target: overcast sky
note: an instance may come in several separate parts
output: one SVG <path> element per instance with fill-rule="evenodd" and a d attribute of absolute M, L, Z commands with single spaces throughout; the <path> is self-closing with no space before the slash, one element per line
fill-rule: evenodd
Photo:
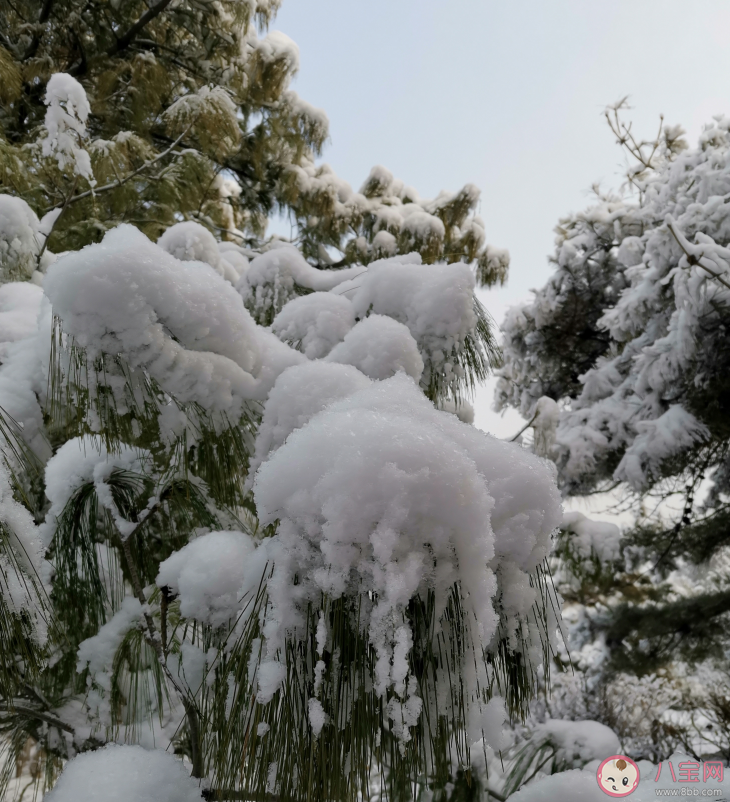
<path fill-rule="evenodd" d="M 647 138 L 655 133 L 661 112 L 669 124 L 680 123 L 688 130 L 691 144 L 712 114 L 730 114 L 730 0 L 435 0 L 285 0 L 273 26 L 299 44 L 301 68 L 293 87 L 305 100 L 327 111 L 331 139 L 322 158 L 357 190 L 373 165 L 380 163 L 426 198 L 471 182 L 482 189 L 480 213 L 485 222 L 488 242 L 509 249 L 512 259 L 508 286 L 484 294 L 484 303 L 499 323 L 507 306 L 529 297 L 529 288 L 542 286 L 550 272 L 547 260 L 557 219 L 588 204 L 592 183 L 618 188 L 624 160 L 601 114 L 606 105 L 630 94 L 635 131 Z M 476 396 L 477 425 L 504 437 L 520 428 L 521 420 L 514 411 L 501 418 L 490 410 L 493 387 L 487 386 Z"/>

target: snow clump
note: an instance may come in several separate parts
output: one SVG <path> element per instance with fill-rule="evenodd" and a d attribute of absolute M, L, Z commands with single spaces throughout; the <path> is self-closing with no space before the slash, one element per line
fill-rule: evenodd
<path fill-rule="evenodd" d="M 351 303 L 344 297 L 327 292 L 315 292 L 308 295 L 295 298 L 285 305 L 273 321 L 272 330 L 280 339 L 301 351 L 310 359 L 317 359 L 327 356 L 334 347 L 342 341 L 355 324 L 355 314 Z"/>
<path fill-rule="evenodd" d="M 47 802 L 159 802 L 200 802 L 203 798 L 198 782 L 189 776 L 189 772 L 182 762 L 171 754 L 160 749 L 148 750 L 138 746 L 109 744 L 102 749 L 82 753 L 67 763 L 57 783 L 45 798 Z"/>
<path fill-rule="evenodd" d="M 64 170 L 66 166 L 72 166 L 75 174 L 86 179 L 90 184 L 94 182 L 89 152 L 79 145 L 86 136 L 86 124 L 90 111 L 90 106 L 84 89 L 76 79 L 65 73 L 54 73 L 49 80 L 46 88 L 45 101 L 47 108 L 44 124 L 48 135 L 42 142 L 42 155 L 56 158 L 60 170 Z"/>
<path fill-rule="evenodd" d="M 35 269 L 37 256 L 39 249 L 39 219 L 27 203 L 21 199 L 0 193 L 0 281 L 7 281 L 13 278 L 29 278 Z"/>
<path fill-rule="evenodd" d="M 406 326 L 389 317 L 373 314 L 356 324 L 346 335 L 341 343 L 334 347 L 326 358 L 329 361 L 353 365 L 370 378 L 378 380 L 386 379 L 398 372 L 404 372 L 418 382 L 423 372 L 424 363 L 414 339 Z"/>

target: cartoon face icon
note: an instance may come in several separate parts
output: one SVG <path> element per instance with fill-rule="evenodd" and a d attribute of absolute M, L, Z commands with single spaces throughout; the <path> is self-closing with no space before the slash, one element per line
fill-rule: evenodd
<path fill-rule="evenodd" d="M 640 777 L 638 767 L 634 761 L 624 755 L 614 755 L 602 762 L 597 771 L 598 784 L 602 791 L 612 797 L 625 797 L 631 794 L 638 785 Z"/>

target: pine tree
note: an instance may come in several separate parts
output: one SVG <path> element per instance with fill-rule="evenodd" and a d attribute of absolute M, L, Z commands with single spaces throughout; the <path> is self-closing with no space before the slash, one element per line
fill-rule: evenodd
<path fill-rule="evenodd" d="M 551 451 L 565 494 L 576 497 L 607 493 L 619 510 L 634 511 L 635 523 L 617 544 L 617 531 L 609 538 L 577 519 L 565 525 L 558 550 L 560 590 L 574 610 L 574 657 L 606 650 L 606 664 L 585 668 L 593 677 L 588 707 L 598 716 L 595 687 L 619 682 L 613 695 L 619 698 L 630 674 L 640 676 L 645 699 L 654 682 L 679 689 L 672 700 L 656 704 L 643 735 L 634 741 L 635 755 L 655 760 L 666 759 L 678 742 L 693 751 L 699 738 L 707 749 L 725 754 L 727 682 L 728 593 L 725 554 L 729 533 L 727 393 L 730 256 L 726 197 L 730 189 L 728 120 L 720 117 L 705 127 L 697 148 L 687 148 L 680 128 L 662 126 L 656 140 L 637 141 L 622 117 L 623 101 L 606 112 L 611 129 L 629 156 L 627 183 L 620 195 L 599 194 L 594 205 L 558 224 L 553 274 L 531 303 L 511 312 L 505 325 L 505 361 L 497 393 L 498 406 L 513 405 L 530 419 L 541 396 L 547 396 L 561 407 Z M 716 740 L 706 728 L 699 737 L 661 721 L 661 710 L 673 705 L 695 719 L 700 713 L 715 724 Z M 686 678 L 698 674 L 712 678 L 713 693 L 699 692 Z"/>
<path fill-rule="evenodd" d="M 485 246 L 474 187 L 424 202 L 380 167 L 357 194 L 313 160 L 326 135 L 325 120 L 288 90 L 297 50 L 281 33 L 259 39 L 250 24 L 269 20 L 274 4 L 89 4 L 82 14 L 60 2 L 13 6 L 4 13 L 2 147 L 4 171 L 0 197 L 0 298 L 15 316 L 0 357 L 3 467 L 0 504 L 1 703 L 5 787 L 21 754 L 35 750 L 34 778 L 57 802 L 107 793 L 114 778 L 149 777 L 149 785 L 124 791 L 174 799 L 410 797 L 427 789 L 443 797 L 455 778 L 459 796 L 476 794 L 475 759 L 500 748 L 505 718 L 522 719 L 555 644 L 558 605 L 545 564 L 560 506 L 550 471 L 532 455 L 469 427 L 468 396 L 499 360 L 488 318 L 474 296 L 475 283 L 504 279 L 507 253 Z M 265 216 L 276 207 L 288 209 L 299 229 L 296 244 L 264 239 Z"/>
<path fill-rule="evenodd" d="M 417 251 L 428 264 L 437 260 L 477 262 L 481 282 L 492 283 L 506 279 L 507 253 L 486 245 L 483 222 L 473 214 L 480 192 L 471 184 L 456 193 L 442 193 L 433 201 L 424 200 L 383 168 L 375 168 L 357 194 L 327 166 L 315 163 L 328 134 L 328 117 L 288 88 L 300 60 L 296 45 L 280 31 L 259 37 L 255 25 L 265 29 L 279 6 L 278 0 L 205 2 L 110 3 L 93 0 L 81 8 L 70 0 L 25 0 L 0 8 L 0 75 L 2 79 L 0 122 L 0 191 L 24 198 L 39 215 L 61 209 L 47 244 L 56 252 L 99 241 L 105 231 L 123 222 L 132 223 L 153 239 L 179 219 L 198 220 L 218 236 L 254 245 L 264 233 L 268 215 L 278 209 L 292 216 L 302 254 L 320 266 L 364 263 L 386 256 Z M 45 161 L 36 141 L 46 115 L 44 100 L 48 78 L 63 71 L 81 82 L 89 99 L 88 126 L 78 145 L 87 145 L 94 178 Z M 339 249 L 340 258 L 331 257 L 330 248 Z"/>

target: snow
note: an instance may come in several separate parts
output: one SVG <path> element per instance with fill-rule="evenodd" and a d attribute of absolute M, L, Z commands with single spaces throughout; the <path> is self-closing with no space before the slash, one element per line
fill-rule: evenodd
<path fill-rule="evenodd" d="M 226 272 L 225 277 L 235 286 L 248 270 L 249 264 L 249 259 L 242 248 L 230 242 L 220 242 L 218 246 L 219 255 L 223 264 L 223 268 Z M 235 277 L 230 273 L 229 268 L 232 268 L 235 273 Z"/>
<path fill-rule="evenodd" d="M 534 432 L 534 451 L 541 456 L 549 456 L 555 438 L 560 416 L 560 411 L 557 403 L 551 398 L 544 396 L 537 401 L 533 422 Z"/>
<path fill-rule="evenodd" d="M 294 246 L 281 242 L 278 246 L 256 257 L 251 261 L 249 269 L 238 288 L 248 309 L 259 323 L 267 322 L 267 318 L 271 313 L 271 319 L 279 313 L 286 303 L 298 295 L 297 287 L 318 291 L 326 291 L 364 272 L 362 265 L 340 270 L 321 270 L 310 265 Z"/>
<path fill-rule="evenodd" d="M 355 324 L 355 314 L 351 303 L 344 297 L 327 292 L 315 292 L 304 296 L 295 298 L 287 303 L 273 321 L 272 330 L 280 339 L 301 351 L 310 359 L 318 359 L 326 356 L 336 345 L 342 341 Z"/>
<path fill-rule="evenodd" d="M 165 251 L 181 261 L 203 262 L 208 264 L 218 272 L 223 273 L 220 267 L 221 257 L 216 239 L 205 227 L 198 223 L 191 221 L 174 224 L 164 232 L 157 241 L 157 245 Z"/>
<path fill-rule="evenodd" d="M 0 366 L 0 408 L 19 425 L 25 442 L 40 459 L 46 459 L 51 453 L 44 431 L 43 414 L 40 404 L 45 401 L 48 386 L 49 364 L 49 344 L 51 340 L 52 312 L 47 298 L 42 298 L 36 331 L 30 336 L 3 345 L 3 362 Z"/>
<path fill-rule="evenodd" d="M 299 48 L 293 40 L 282 32 L 274 30 L 269 32 L 266 37 L 256 42 L 256 52 L 261 59 L 267 62 L 284 62 L 284 70 L 290 77 L 299 69 Z"/>
<path fill-rule="evenodd" d="M 160 565 L 156 583 L 159 587 L 167 587 L 170 592 L 179 596 L 181 615 L 218 627 L 228 622 L 239 608 L 239 601 L 245 596 L 245 579 L 256 574 L 256 567 L 260 579 L 264 566 L 259 565 L 264 552 L 254 554 L 255 545 L 250 536 L 238 531 L 218 531 L 201 535 L 163 561 Z"/>
<path fill-rule="evenodd" d="M 320 701 L 311 697 L 308 702 L 308 713 L 310 722 L 314 736 L 318 737 L 320 733 L 327 721 L 327 716 Z"/>
<path fill-rule="evenodd" d="M 257 690 L 256 699 L 259 704 L 267 704 L 279 690 L 286 677 L 286 665 L 276 660 L 269 660 L 259 663 L 256 672 L 257 683 L 258 689 Z"/>
<path fill-rule="evenodd" d="M 25 612 L 29 613 L 33 619 L 39 640 L 44 640 L 46 629 L 42 618 L 37 593 L 47 581 L 50 575 L 50 565 L 44 560 L 45 552 L 38 530 L 29 511 L 14 498 L 9 474 L 5 465 L 0 461 L 0 523 L 6 544 L 0 554 L 0 591 L 8 608 L 18 614 Z M 12 559 L 8 556 L 6 549 L 12 553 Z"/>
<path fill-rule="evenodd" d="M 233 147 L 237 144 L 240 133 L 237 116 L 237 107 L 228 91 L 221 86 L 205 85 L 193 91 L 178 97 L 163 113 L 165 121 L 174 129 L 175 133 L 182 134 L 201 121 L 205 121 L 216 128 L 218 139 L 217 146 L 220 152 Z"/>
<path fill-rule="evenodd" d="M 48 135 L 42 142 L 42 151 L 44 156 L 55 158 L 61 171 L 70 165 L 76 175 L 85 178 L 90 184 L 94 183 L 89 153 L 80 144 L 86 136 L 86 124 L 90 111 L 89 103 L 84 89 L 76 79 L 65 73 L 55 73 L 49 79 L 44 100 L 47 107 L 44 124 Z"/>
<path fill-rule="evenodd" d="M 564 513 L 561 528 L 573 535 L 570 539 L 570 544 L 578 556 L 585 559 L 595 556 L 603 563 L 617 560 L 620 555 L 620 547 L 621 533 L 618 525 L 608 522 L 591 520 L 578 511 Z"/>
<path fill-rule="evenodd" d="M 41 288 L 29 282 L 10 282 L 0 285 L 0 362 L 5 362 L 7 351 L 6 344 L 18 341 L 31 336 L 36 332 L 43 296 L 43 292 Z"/>
<path fill-rule="evenodd" d="M 105 748 L 80 754 L 67 763 L 57 783 L 44 798 L 47 802 L 152 802 L 199 802 L 203 799 L 201 790 L 182 762 L 171 754 L 162 750 L 148 750 L 138 746 L 108 744 Z"/>
<path fill-rule="evenodd" d="M 114 471 L 123 470 L 142 474 L 149 459 L 147 452 L 128 446 L 121 446 L 117 453 L 109 453 L 100 437 L 88 435 L 66 441 L 47 463 L 45 469 L 45 493 L 51 504 L 40 530 L 41 537 L 46 546 L 50 545 L 56 526 L 56 521 L 76 491 L 85 484 L 93 484 L 100 503 L 109 510 L 122 538 L 128 537 L 143 519 L 135 523 L 122 519 L 113 500 L 107 480 Z"/>
<path fill-rule="evenodd" d="M 557 764 L 569 764 L 583 766 L 593 760 L 603 760 L 607 757 L 620 752 L 619 739 L 610 728 L 596 721 L 580 721 L 549 720 L 535 727 L 532 737 L 536 742 L 543 741 L 551 743 L 555 748 L 555 759 Z"/>
<path fill-rule="evenodd" d="M 408 327 L 419 348 L 426 367 L 425 383 L 433 373 L 445 372 L 448 384 L 459 380 L 452 363 L 453 353 L 461 348 L 467 335 L 472 333 L 476 321 L 473 309 L 474 277 L 469 266 L 463 263 L 423 265 L 417 253 L 404 257 L 396 257 L 371 263 L 366 273 L 341 290 L 347 290 L 357 317 L 362 318 L 371 313 L 388 316 Z"/>
<path fill-rule="evenodd" d="M 553 453 L 566 489 L 585 491 L 610 480 L 623 482 L 640 492 L 662 477 L 664 469 L 691 456 L 708 438 L 726 363 L 723 357 L 726 334 L 723 313 L 730 297 L 726 284 L 730 271 L 730 228 L 726 200 L 730 187 L 728 160 L 730 119 L 715 121 L 698 147 L 658 158 L 655 168 L 643 175 L 641 198 L 605 196 L 586 211 L 562 220 L 556 241 L 555 272 L 531 302 L 511 311 L 504 324 L 506 365 L 498 389 L 498 404 L 514 404 L 527 416 L 538 396 L 548 393 L 556 399 L 571 398 L 562 411 Z M 583 374 L 569 379 L 561 346 L 582 349 L 590 347 L 581 357 Z M 583 330 L 581 342 L 573 336 Z M 584 334 L 594 329 L 595 338 Z"/>
<path fill-rule="evenodd" d="M 256 392 L 255 374 L 261 366 L 258 331 L 234 289 L 209 266 L 200 262 L 181 262 L 152 243 L 133 226 L 123 225 L 107 233 L 102 242 L 64 256 L 49 268 L 43 287 L 63 325 L 63 330 L 93 357 L 102 353 L 124 355 L 132 368 L 145 368 L 161 387 L 180 402 L 197 402 L 207 410 L 225 412 L 235 420 L 241 412 L 243 400 Z"/>
<path fill-rule="evenodd" d="M 327 361 L 353 365 L 370 378 L 378 380 L 386 379 L 401 370 L 418 382 L 423 372 L 424 364 L 416 343 L 407 327 L 393 319 L 382 315 L 372 314 L 359 322 L 346 334 L 343 341 L 332 349 L 327 357 Z"/>
<path fill-rule="evenodd" d="M 583 769 L 575 769 L 539 778 L 525 786 L 509 798 L 511 802 L 604 802 L 608 797 L 598 785 L 596 772 L 602 760 L 616 754 L 620 754 L 620 750 L 609 751 L 587 764 Z M 667 760 L 663 763 L 661 773 L 657 782 L 658 766 L 646 760 L 642 760 L 637 763 L 640 774 L 640 783 L 628 797 L 633 802 L 653 802 L 662 791 L 668 796 L 684 796 L 693 796 L 695 791 L 706 791 L 708 797 L 711 792 L 722 792 L 722 799 L 730 790 L 730 774 L 725 770 L 723 782 L 708 778 L 707 783 L 692 786 L 678 780 L 673 783 Z M 686 761 L 697 762 L 681 752 L 676 752 L 667 759 L 672 762 L 676 778 L 679 764 Z"/>
<path fill-rule="evenodd" d="M 488 648 L 500 619 L 495 607 L 499 591 L 495 572 L 533 570 L 550 548 L 550 534 L 560 521 L 560 503 L 550 466 L 517 446 L 496 440 L 461 422 L 453 414 L 437 411 L 408 376 L 399 373 L 327 406 L 294 431 L 259 467 L 254 484 L 254 496 L 262 525 L 279 520 L 278 534 L 267 541 L 274 561 L 273 577 L 268 581 L 267 652 L 272 655 L 282 646 L 284 633 L 304 628 L 307 603 L 318 604 L 322 593 L 334 599 L 345 593 L 375 592 L 377 599 L 366 621 L 369 635 L 377 654 L 376 693 L 383 695 L 390 686 L 401 695 L 407 687 L 402 654 L 408 651 L 404 610 L 412 596 L 434 590 L 438 617 L 445 606 L 451 586 L 459 578 L 475 629 L 474 638 Z M 511 618 L 513 629 L 534 603 L 535 594 L 526 581 L 510 598 L 499 601 L 504 623 Z M 418 705 L 409 690 L 402 709 L 393 707 L 394 716 L 411 716 Z M 295 370 L 308 378 L 302 367 L 282 375 L 282 383 L 295 377 Z M 288 401 L 287 418 L 296 422 L 294 401 Z M 293 593 L 294 572 L 301 578 Z"/>
<path fill-rule="evenodd" d="M 632 443 L 626 450 L 614 474 L 615 478 L 625 481 L 636 488 L 645 488 L 652 478 L 656 476 L 662 462 L 678 453 L 710 438 L 710 432 L 708 428 L 679 404 L 675 404 L 659 417 L 654 420 L 636 422 L 635 427 L 637 434 Z"/>
<path fill-rule="evenodd" d="M 0 281 L 7 281 L 13 278 L 29 278 L 35 269 L 39 245 L 39 220 L 28 204 L 22 199 L 0 193 Z"/>
<path fill-rule="evenodd" d="M 458 419 L 465 423 L 473 424 L 475 415 L 474 408 L 469 402 L 461 400 L 458 404 L 452 399 L 439 399 L 438 408 L 456 415 Z"/>
<path fill-rule="evenodd" d="M 143 612 L 142 606 L 137 598 L 133 596 L 126 596 L 117 612 L 100 628 L 97 634 L 81 642 L 77 651 L 77 672 L 81 673 L 88 667 L 90 674 L 94 676 L 111 668 L 114 657 L 126 634 L 139 623 Z"/>
<path fill-rule="evenodd" d="M 251 463 L 251 477 L 264 460 L 281 446 L 292 432 L 302 427 L 316 414 L 333 402 L 342 399 L 371 384 L 370 380 L 354 367 L 335 363 L 317 362 L 307 362 L 301 365 L 292 367 L 281 373 L 269 395 L 264 408 L 263 418 L 257 433 L 254 456 Z"/>
<path fill-rule="evenodd" d="M 597 783 L 595 771 L 591 772 L 578 769 L 574 769 L 547 777 L 524 787 L 515 794 L 510 796 L 511 802 L 604 802 L 606 796 Z"/>

